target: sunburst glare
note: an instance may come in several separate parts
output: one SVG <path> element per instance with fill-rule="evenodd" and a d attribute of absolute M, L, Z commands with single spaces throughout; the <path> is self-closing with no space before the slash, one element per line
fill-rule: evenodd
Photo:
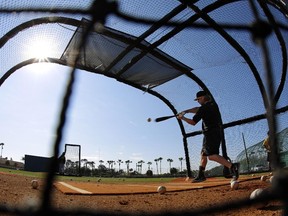
<path fill-rule="evenodd" d="M 28 49 L 27 55 L 32 58 L 36 58 L 39 62 L 47 61 L 47 58 L 52 56 L 53 52 L 53 43 L 49 40 L 42 38 L 43 39 L 38 39 L 31 44 Z"/>

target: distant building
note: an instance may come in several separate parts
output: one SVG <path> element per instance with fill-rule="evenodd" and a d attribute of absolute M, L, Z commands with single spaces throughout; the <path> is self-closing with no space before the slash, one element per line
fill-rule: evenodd
<path fill-rule="evenodd" d="M 25 155 L 25 162 L 24 169 L 25 171 L 40 172 L 48 172 L 49 170 L 49 166 L 51 159 L 52 158 L 44 157 L 29 155 Z"/>
<path fill-rule="evenodd" d="M 13 169 L 24 169 L 24 164 L 23 162 L 19 162 L 11 160 L 9 160 L 6 158 L 0 158 L 0 167 L 8 168 Z"/>

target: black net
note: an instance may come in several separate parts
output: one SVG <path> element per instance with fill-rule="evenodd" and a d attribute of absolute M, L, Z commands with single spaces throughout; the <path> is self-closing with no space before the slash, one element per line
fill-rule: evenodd
<path fill-rule="evenodd" d="M 5 83 L 14 72 L 19 72 L 24 67 L 32 67 L 32 64 L 54 64 L 67 69 L 67 83 L 63 84 L 65 91 L 59 116 L 55 116 L 58 123 L 53 148 L 53 155 L 59 155 L 68 111 L 73 97 L 73 87 L 77 83 L 76 70 L 80 70 L 105 75 L 159 98 L 171 111 L 171 115 L 194 106 L 195 92 L 203 89 L 209 92 L 219 107 L 222 116 L 227 152 L 232 161 L 241 162 L 241 172 L 259 171 L 259 169 L 267 169 L 266 153 L 261 145 L 268 131 L 271 131 L 274 145 L 272 150 L 276 169 L 287 167 L 287 126 L 288 96 L 287 73 L 287 43 L 288 33 L 287 18 L 288 14 L 287 1 L 237 1 L 213 0 L 197 1 L 153 0 L 139 1 L 124 0 L 122 1 L 97 1 L 93 2 L 79 1 L 22 1 L 18 3 L 14 1 L 5 1 L 0 8 L 1 29 L 0 48 L 0 86 L 5 89 Z M 175 120 L 179 125 L 183 138 L 187 174 L 190 178 L 199 165 L 202 137 L 201 125 L 192 126 Z M 50 209 L 51 192 L 58 160 L 54 156 L 46 181 L 41 208 L 38 215 Z M 36 54 L 32 52 L 34 46 L 38 46 L 36 39 L 51 41 L 52 53 L 42 58 L 35 58 Z M 8 213 L 14 211 L 4 206 L 0 209 Z M 209 170 L 218 165 L 211 162 L 207 168 Z M 78 165 L 71 160 L 71 168 Z M 69 156 L 76 154 L 67 150 Z M 217 175 L 220 173 L 210 173 L 210 175 Z M 28 212 L 23 209 L 23 214 Z"/>

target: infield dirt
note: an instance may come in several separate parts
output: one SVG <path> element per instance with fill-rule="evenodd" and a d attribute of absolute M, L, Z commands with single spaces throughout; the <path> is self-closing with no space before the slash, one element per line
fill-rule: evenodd
<path fill-rule="evenodd" d="M 109 212 L 115 214 L 128 214 L 137 215 L 146 214 L 148 215 L 162 213 L 187 211 L 209 207 L 228 202 L 249 197 L 253 190 L 260 188 L 265 188 L 270 187 L 270 183 L 261 181 L 260 178 L 249 181 L 241 182 L 237 190 L 233 190 L 227 185 L 203 189 L 199 189 L 176 192 L 168 192 L 162 195 L 156 193 L 148 194 L 113 195 L 66 195 L 54 187 L 52 194 L 53 200 L 53 206 L 57 209 L 87 209 L 99 212 Z M 43 181 L 39 180 L 39 189 L 32 189 L 31 182 L 33 178 L 22 176 L 6 174 L 0 173 L 0 189 L 1 193 L 0 200 L 0 205 L 15 206 L 25 206 L 37 203 L 42 196 L 43 188 Z M 228 215 L 233 216 L 244 215 L 253 216 L 257 215 L 266 216 L 278 216 L 282 215 L 282 203 L 279 201 L 272 201 L 264 209 L 257 209 L 253 206 L 249 206 L 244 208 L 232 209 L 228 209 L 222 212 L 209 213 L 209 215 L 217 215 L 221 216 Z M 178 179 L 178 181 L 183 181 L 183 179 Z"/>

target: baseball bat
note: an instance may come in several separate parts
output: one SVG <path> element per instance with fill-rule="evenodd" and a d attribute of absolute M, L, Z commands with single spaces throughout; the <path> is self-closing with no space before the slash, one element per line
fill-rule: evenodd
<path fill-rule="evenodd" d="M 166 116 L 160 117 L 155 119 L 155 122 L 159 122 L 164 121 L 177 116 L 178 115 L 169 115 L 171 116 Z"/>

